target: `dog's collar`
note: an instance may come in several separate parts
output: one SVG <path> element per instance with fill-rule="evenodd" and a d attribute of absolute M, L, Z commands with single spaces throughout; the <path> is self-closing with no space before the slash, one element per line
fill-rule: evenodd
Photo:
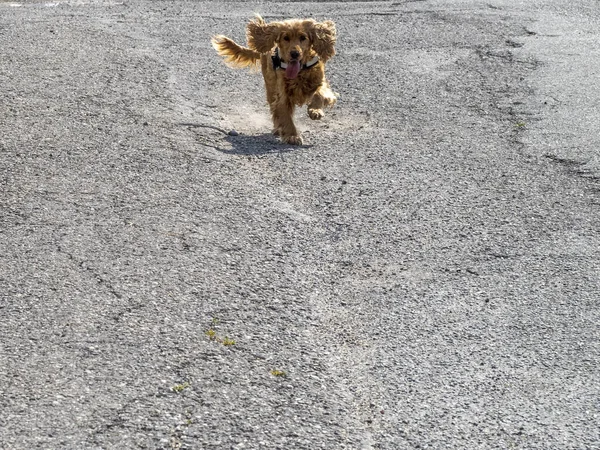
<path fill-rule="evenodd" d="M 284 69 L 288 68 L 288 64 L 282 61 L 279 52 L 278 46 L 275 50 L 275 54 L 272 57 L 273 67 L 275 71 L 279 68 Z M 301 70 L 309 69 L 316 65 L 320 60 L 317 54 L 316 56 L 306 63 L 302 65 Z"/>

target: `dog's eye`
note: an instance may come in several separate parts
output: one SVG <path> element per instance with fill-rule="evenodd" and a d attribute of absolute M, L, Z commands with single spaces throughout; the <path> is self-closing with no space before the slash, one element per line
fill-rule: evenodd
<path fill-rule="evenodd" d="M 304 41 L 308 38 L 304 35 L 301 35 L 299 39 L 301 40 L 299 41 Z"/>
<path fill-rule="evenodd" d="M 288 42 L 290 41 L 290 37 L 288 36 L 284 36 L 283 39 Z"/>

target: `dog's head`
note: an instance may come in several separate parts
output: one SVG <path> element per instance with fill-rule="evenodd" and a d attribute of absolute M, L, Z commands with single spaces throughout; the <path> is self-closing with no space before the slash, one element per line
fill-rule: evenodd
<path fill-rule="evenodd" d="M 335 55 L 336 28 L 332 21 L 318 22 L 312 19 L 301 20 L 295 19 L 279 22 L 265 23 L 261 17 L 257 16 L 255 20 L 250 22 L 247 27 L 247 35 L 249 47 L 261 53 L 269 53 L 276 45 L 279 49 L 279 53 L 282 60 L 287 63 L 294 63 L 305 64 L 318 55 L 320 60 L 325 62 Z"/>

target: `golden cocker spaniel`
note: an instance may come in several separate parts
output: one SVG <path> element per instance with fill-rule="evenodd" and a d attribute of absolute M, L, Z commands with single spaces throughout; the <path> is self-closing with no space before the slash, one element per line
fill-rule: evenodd
<path fill-rule="evenodd" d="M 242 47 L 226 36 L 218 35 L 212 38 L 213 46 L 229 65 L 237 68 L 250 67 L 260 61 L 266 89 L 267 100 L 269 104 L 274 126 L 273 133 L 280 136 L 283 142 L 293 145 L 302 145 L 302 140 L 293 122 L 294 107 L 308 104 L 308 116 L 315 121 L 324 117 L 323 108 L 334 106 L 338 95 L 331 90 L 324 71 L 325 63 L 335 54 L 336 30 L 333 21 L 316 22 L 312 19 L 294 19 L 278 22 L 266 23 L 259 15 L 247 25 L 247 35 L 248 47 Z"/>

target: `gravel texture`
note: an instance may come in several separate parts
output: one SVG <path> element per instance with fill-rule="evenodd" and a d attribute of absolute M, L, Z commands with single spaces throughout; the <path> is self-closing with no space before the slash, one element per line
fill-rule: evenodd
<path fill-rule="evenodd" d="M 378 449 L 453 448 L 600 449 L 600 171 L 598 167 L 600 16 L 597 1 L 455 1 L 341 2 L 61 1 L 0 3 L 0 449 Z M 243 42 L 245 23 L 256 11 L 268 19 L 311 17 L 335 20 L 339 31 L 338 53 L 326 70 L 340 101 L 320 123 L 308 120 L 304 108 L 295 115 L 306 146 L 283 146 L 273 137 L 260 74 L 226 68 L 210 45 L 210 36 L 221 33 Z"/>

